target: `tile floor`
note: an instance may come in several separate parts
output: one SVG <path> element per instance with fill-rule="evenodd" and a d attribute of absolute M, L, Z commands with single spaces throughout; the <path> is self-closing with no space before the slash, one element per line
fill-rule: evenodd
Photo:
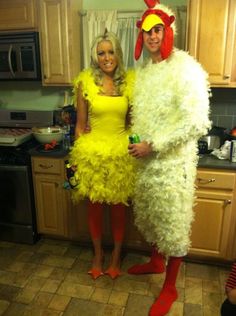
<path fill-rule="evenodd" d="M 132 276 L 125 273 L 113 282 L 108 276 L 101 277 L 94 282 L 87 273 L 90 266 L 92 255 L 91 249 L 83 248 L 72 242 L 47 239 L 43 239 L 34 245 L 26 245 L 4 242 L 0 242 L 0 316 L 112 316 L 147 316 L 149 308 L 160 291 L 164 275 L 154 275 Z M 224 298 L 224 284 L 230 268 L 220 267 L 186 262 L 182 264 L 177 283 L 179 296 L 168 315 L 173 316 L 218 316 L 221 303 Z M 134 263 L 143 262 L 149 258 L 142 255 L 127 253 L 122 262 L 122 267 L 124 271 Z M 109 252 L 107 252 L 104 267 L 108 266 L 109 260 Z"/>

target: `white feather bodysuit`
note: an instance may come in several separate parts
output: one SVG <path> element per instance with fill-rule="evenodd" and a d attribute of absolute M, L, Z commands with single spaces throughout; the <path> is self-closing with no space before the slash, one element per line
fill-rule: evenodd
<path fill-rule="evenodd" d="M 207 75 L 199 63 L 183 51 L 174 50 L 169 58 L 159 63 L 154 64 L 151 60 L 143 66 L 137 69 L 134 90 L 134 104 L 132 112 L 133 132 L 137 133 L 141 139 L 151 143 L 154 151 L 148 157 L 140 159 L 140 166 L 138 170 L 134 200 L 135 223 L 143 234 L 147 241 L 156 245 L 160 252 L 168 256 L 185 256 L 190 245 L 189 235 L 193 218 L 194 184 L 196 173 L 197 157 L 197 141 L 207 130 L 210 126 L 209 115 L 209 89 Z"/>

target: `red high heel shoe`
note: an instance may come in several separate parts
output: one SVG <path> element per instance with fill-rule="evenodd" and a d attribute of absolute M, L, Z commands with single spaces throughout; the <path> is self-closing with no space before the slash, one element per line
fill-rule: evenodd
<path fill-rule="evenodd" d="M 119 263 L 118 265 L 119 267 L 117 267 L 114 268 L 110 266 L 104 273 L 105 275 L 109 275 L 113 280 L 117 278 L 118 276 L 122 275 L 122 273 L 120 269 L 120 265 L 120 261 L 119 259 Z M 112 256 L 111 261 L 112 263 L 113 254 L 112 252 Z"/>
<path fill-rule="evenodd" d="M 104 273 L 105 275 L 109 275 L 113 280 L 117 278 L 118 276 L 122 275 L 122 273 L 120 269 L 118 268 L 113 268 L 111 267 L 107 269 Z"/>
<path fill-rule="evenodd" d="M 88 273 L 90 276 L 91 274 L 91 277 L 95 280 L 99 277 L 105 274 L 104 273 L 102 270 L 103 269 L 95 268 L 91 267 L 93 268 L 89 270 Z M 104 260 L 104 254 L 102 254 L 101 262 L 101 266 L 103 264 Z"/>
<path fill-rule="evenodd" d="M 99 277 L 105 274 L 102 272 L 102 270 L 94 268 L 93 268 L 87 272 L 89 273 L 87 274 L 91 275 L 91 277 L 95 280 Z"/>

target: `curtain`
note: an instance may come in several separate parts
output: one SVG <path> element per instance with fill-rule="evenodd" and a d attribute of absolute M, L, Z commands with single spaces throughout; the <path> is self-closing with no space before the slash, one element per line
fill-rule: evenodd
<path fill-rule="evenodd" d="M 84 14 L 82 14 L 82 39 L 83 46 L 82 63 L 84 68 L 88 68 L 90 64 L 90 51 L 93 39 L 97 36 L 104 33 L 106 27 L 110 31 L 116 33 L 117 29 L 117 11 L 113 10 L 105 11 L 107 10 L 101 10 L 97 11 L 93 10 L 89 10 Z"/>
<path fill-rule="evenodd" d="M 140 18 L 141 14 L 141 11 L 138 15 L 136 11 L 136 13 L 119 13 L 117 17 L 118 26 L 117 27 L 117 35 L 120 40 L 121 45 L 123 53 L 125 68 L 134 67 L 139 63 L 143 63 L 143 55 L 141 55 L 140 59 L 136 62 L 134 58 L 134 53 L 136 41 L 138 34 L 138 28 L 136 27 L 136 23 L 139 18 Z"/>
<path fill-rule="evenodd" d="M 135 23 L 141 18 L 142 11 L 125 12 L 113 10 L 89 10 L 82 14 L 82 27 L 83 49 L 83 57 L 82 64 L 84 68 L 89 67 L 90 61 L 90 51 L 92 40 L 98 35 L 102 34 L 106 28 L 116 34 L 120 40 L 121 45 L 123 52 L 125 68 L 134 67 L 138 64 L 143 62 L 143 61 L 149 54 L 143 50 L 143 53 L 137 63 L 134 58 L 134 53 L 138 30 Z M 187 8 L 186 6 L 177 6 L 172 8 L 176 16 L 177 33 L 175 37 L 175 46 L 181 49 L 185 49 L 186 20 Z"/>
<path fill-rule="evenodd" d="M 186 29 L 187 11 L 187 6 L 176 6 L 172 7 L 173 12 L 174 11 L 176 19 L 176 25 L 177 33 L 175 36 L 175 41 L 174 43 L 177 48 L 185 50 L 186 48 Z"/>

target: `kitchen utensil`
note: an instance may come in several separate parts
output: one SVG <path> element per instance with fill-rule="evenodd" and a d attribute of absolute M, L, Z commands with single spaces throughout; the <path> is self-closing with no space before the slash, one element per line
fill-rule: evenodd
<path fill-rule="evenodd" d="M 203 141 L 207 143 L 207 150 L 210 151 L 214 149 L 216 149 L 220 148 L 221 142 L 220 136 L 216 135 L 206 135 L 202 137 L 201 136 L 200 141 Z"/>
<path fill-rule="evenodd" d="M 199 140 L 198 143 L 198 152 L 200 155 L 203 154 L 207 154 L 208 152 L 208 146 L 207 142 L 203 140 Z"/>
<path fill-rule="evenodd" d="M 220 139 L 220 146 L 224 144 L 225 140 L 227 140 L 228 139 L 226 131 L 227 130 L 226 128 L 213 125 L 211 129 L 208 132 L 207 137 L 208 135 L 211 136 L 218 136 Z"/>
<path fill-rule="evenodd" d="M 58 143 L 62 141 L 63 137 L 63 129 L 62 129 L 59 127 L 44 127 L 40 128 L 36 127 L 32 129 L 33 135 L 36 139 L 36 140 L 42 144 L 46 144 L 50 143 L 54 140 Z"/>

